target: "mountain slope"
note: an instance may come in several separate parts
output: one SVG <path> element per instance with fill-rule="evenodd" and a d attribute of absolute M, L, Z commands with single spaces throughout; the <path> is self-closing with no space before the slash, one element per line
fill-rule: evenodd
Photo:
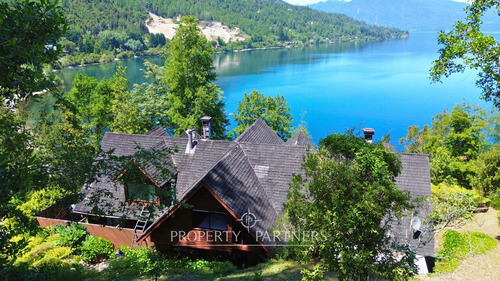
<path fill-rule="evenodd" d="M 148 32 L 144 22 L 150 12 L 166 18 L 175 18 L 182 15 L 193 15 L 200 20 L 220 22 L 232 28 L 238 27 L 242 31 L 250 36 L 253 43 L 260 42 L 264 45 L 271 45 L 275 43 L 292 40 L 307 41 L 321 41 L 327 38 L 337 40 L 365 39 L 372 40 L 381 40 L 405 36 L 405 32 L 395 29 L 389 29 L 368 25 L 343 15 L 320 12 L 307 7 L 299 7 L 276 0 L 156 0 L 141 1 L 131 0 L 102 0 L 92 1 L 70 0 L 62 0 L 61 2 L 70 24 L 70 37 L 78 41 L 87 31 L 96 36 L 103 30 L 113 30 L 122 31 L 137 37 Z"/>
<path fill-rule="evenodd" d="M 327 12 L 342 13 L 367 23 L 385 26 L 391 26 L 412 31 L 427 31 L 448 30 L 452 28 L 454 22 L 465 18 L 464 8 L 468 5 L 465 3 L 457 2 L 450 0 L 406 0 L 402 1 L 386 0 L 353 0 L 349 2 L 333 0 L 310 5 L 311 8 Z M 499 30 L 500 25 L 498 16 L 493 12 L 489 12 L 485 18 L 484 30 Z"/>

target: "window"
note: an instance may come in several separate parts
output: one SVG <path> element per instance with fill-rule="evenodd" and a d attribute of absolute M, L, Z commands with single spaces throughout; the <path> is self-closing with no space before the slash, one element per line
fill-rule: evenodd
<path fill-rule="evenodd" d="M 137 201 L 147 201 L 151 202 L 156 201 L 156 194 L 155 185 L 139 184 L 134 183 L 134 184 L 129 183 L 128 185 L 127 183 L 127 197 L 132 200 Z"/>
<path fill-rule="evenodd" d="M 205 210 L 201 210 L 193 209 L 192 213 L 193 223 L 193 227 L 224 231 L 227 230 L 226 214 L 224 213 Z"/>

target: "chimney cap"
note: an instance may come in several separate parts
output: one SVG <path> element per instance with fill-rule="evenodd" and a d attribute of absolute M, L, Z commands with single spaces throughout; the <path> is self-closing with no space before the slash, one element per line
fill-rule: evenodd
<path fill-rule="evenodd" d="M 372 128 L 363 128 L 363 134 L 366 136 L 373 136 L 375 134 L 375 130 Z"/>
<path fill-rule="evenodd" d="M 209 121 L 213 118 L 209 116 L 205 116 L 199 119 L 202 121 Z"/>

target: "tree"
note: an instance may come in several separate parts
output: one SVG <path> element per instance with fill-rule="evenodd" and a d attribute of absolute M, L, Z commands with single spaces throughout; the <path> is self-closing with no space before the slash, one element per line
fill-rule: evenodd
<path fill-rule="evenodd" d="M 472 184 L 474 188 L 480 192 L 484 196 L 500 196 L 500 144 L 496 144 L 488 151 L 481 154 L 478 158 L 476 162 L 476 168 L 475 166 L 476 173 L 472 180 Z"/>
<path fill-rule="evenodd" d="M 228 123 L 224 110 L 225 103 L 222 100 L 222 93 L 218 86 L 213 83 L 216 78 L 213 65 L 212 56 L 212 49 L 209 42 L 201 33 L 197 25 L 196 19 L 192 17 L 182 17 L 178 30 L 169 47 L 169 53 L 165 63 L 165 82 L 169 87 L 167 99 L 168 104 L 167 115 L 168 119 L 172 126 L 176 135 L 179 135 L 189 128 L 200 129 L 200 118 L 207 115 L 212 117 L 211 125 L 213 138 L 225 138 L 225 128 Z"/>
<path fill-rule="evenodd" d="M 487 137 L 485 132 L 488 127 L 486 120 L 487 116 L 484 110 L 476 106 L 463 103 L 455 106 L 451 112 L 447 110 L 434 116 L 431 127 L 425 125 L 421 131 L 417 126 L 409 127 L 407 137 L 400 140 L 400 143 L 405 143 L 405 151 L 413 153 L 426 153 L 430 155 L 431 173 L 431 180 L 433 184 L 438 184 L 444 182 L 451 184 L 458 184 L 463 187 L 471 188 L 470 177 L 473 173 L 473 168 L 471 164 L 487 146 Z"/>
<path fill-rule="evenodd" d="M 287 104 L 284 96 L 278 95 L 274 97 L 269 96 L 265 97 L 264 94 L 259 93 L 255 90 L 249 94 L 245 93 L 242 101 L 239 102 L 237 112 L 234 116 L 238 126 L 234 129 L 235 136 L 237 136 L 244 132 L 245 130 L 259 118 L 262 118 L 282 139 L 286 140 L 291 137 L 293 128 L 292 123 L 293 121 L 292 116 L 289 112 L 290 108 Z"/>
<path fill-rule="evenodd" d="M 60 36 L 66 32 L 66 21 L 57 0 L 53 1 L 49 0 L 43 1 L 20 0 L 11 4 L 5 3 L 0 3 L 0 97 L 10 102 L 12 106 L 20 100 L 27 98 L 34 92 L 54 87 L 52 82 L 43 72 L 43 65 L 48 64 L 53 65 L 57 60 L 62 49 L 57 43 Z"/>
<path fill-rule="evenodd" d="M 308 245 L 304 250 L 307 256 L 320 258 L 329 269 L 338 273 L 339 280 L 366 280 L 370 278 L 379 277 L 390 280 L 405 279 L 416 273 L 413 253 L 409 251 L 401 251 L 403 259 L 395 259 L 393 253 L 398 250 L 387 234 L 391 218 L 400 218 L 406 209 L 410 209 L 409 195 L 399 190 L 394 181 L 401 169 L 401 164 L 395 154 L 384 148 L 382 144 L 368 144 L 361 138 L 357 138 L 351 135 L 331 135 L 321 142 L 323 145 L 318 152 L 306 155 L 302 167 L 305 175 L 294 175 L 285 208 L 291 223 L 297 231 L 314 231 L 326 234 L 326 239 L 320 239 L 316 245 Z M 355 141 L 352 147 L 347 147 L 351 141 Z M 338 144 L 343 144 L 342 148 L 338 150 Z"/>
<path fill-rule="evenodd" d="M 479 70 L 479 78 L 475 83 L 482 91 L 482 98 L 487 101 L 492 101 L 496 107 L 500 108 L 500 59 L 500 45 L 492 36 L 483 34 L 481 30 L 482 17 L 486 11 L 493 9 L 497 11 L 500 17 L 500 1 L 496 0 L 475 0 L 465 9 L 467 16 L 465 22 L 457 21 L 454 26 L 453 30 L 448 33 L 441 31 L 438 37 L 438 43 L 445 46 L 439 50 L 440 55 L 439 59 L 435 61 L 431 71 L 431 79 L 435 82 L 440 81 L 443 76 L 447 77 L 454 73 L 462 72 L 467 68 L 475 69 Z"/>
<path fill-rule="evenodd" d="M 98 82 L 95 78 L 78 73 L 73 82 L 73 88 L 66 94 L 63 97 L 59 104 L 66 119 L 71 118 L 70 115 L 74 115 L 74 120 L 83 130 L 88 131 L 91 136 L 91 140 L 97 147 L 105 131 L 110 130 L 114 132 L 131 133 L 146 133 L 150 128 L 150 122 L 144 115 L 140 113 L 139 106 L 135 101 L 133 94 L 129 90 L 129 83 L 125 76 L 125 69 L 119 67 L 113 77 L 109 79 L 103 79 Z"/>
<path fill-rule="evenodd" d="M 168 108 L 167 99 L 167 94 L 168 88 L 164 81 L 164 68 L 148 61 L 144 61 L 145 70 L 144 68 L 145 77 L 149 80 L 149 83 L 145 83 L 138 85 L 134 85 L 132 92 L 134 98 L 134 102 L 138 105 L 142 118 L 147 119 L 149 123 L 149 127 L 160 126 L 167 129 L 169 126 L 166 113 Z"/>

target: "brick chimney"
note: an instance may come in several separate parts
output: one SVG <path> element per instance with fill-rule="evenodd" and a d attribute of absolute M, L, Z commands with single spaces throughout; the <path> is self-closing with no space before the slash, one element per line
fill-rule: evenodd
<path fill-rule="evenodd" d="M 205 116 L 201 118 L 202 126 L 202 136 L 204 140 L 209 140 L 211 137 L 211 126 L 210 122 L 212 118 L 213 117 L 207 116 Z"/>
<path fill-rule="evenodd" d="M 375 134 L 375 130 L 372 128 L 363 128 L 363 131 L 364 137 L 366 141 L 366 142 L 371 144 L 372 142 L 373 135 Z"/>

